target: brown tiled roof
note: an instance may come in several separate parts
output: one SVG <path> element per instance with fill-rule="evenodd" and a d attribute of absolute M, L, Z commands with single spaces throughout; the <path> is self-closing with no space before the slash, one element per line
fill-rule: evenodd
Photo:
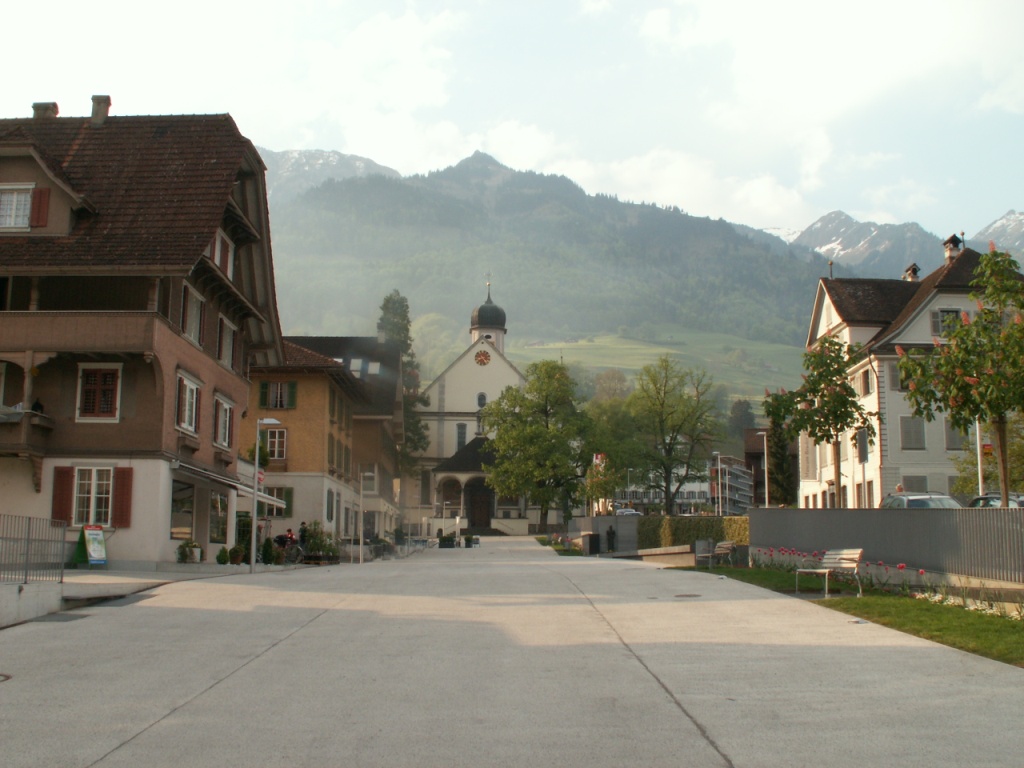
<path fill-rule="evenodd" d="M 432 470 L 434 474 L 453 472 L 482 472 L 484 464 L 493 465 L 495 460 L 494 448 L 486 436 L 478 436 L 473 439 L 462 448 L 450 457 L 441 462 Z"/>
<path fill-rule="evenodd" d="M 354 377 L 342 363 L 288 340 L 283 340 L 283 361 L 282 365 L 268 366 L 252 366 L 253 373 L 285 373 L 297 371 L 308 372 L 321 372 L 335 380 L 342 389 L 347 392 L 357 401 L 363 403 L 369 402 L 369 393 L 365 384 Z"/>
<path fill-rule="evenodd" d="M 0 239 L 0 266 L 9 272 L 84 271 L 100 272 L 187 273 L 199 259 L 222 220 L 238 173 L 247 155 L 259 157 L 228 114 L 190 116 L 110 116 L 100 126 L 92 126 L 89 118 L 24 118 L 0 120 L 0 147 L 34 149 L 55 176 L 89 204 L 80 210 L 75 227 L 68 236 L 37 237 L 6 236 Z"/>
<path fill-rule="evenodd" d="M 917 291 L 919 283 L 888 279 L 860 279 L 829 278 L 821 280 L 825 289 L 839 315 L 847 325 L 886 325 L 892 322 Z"/>

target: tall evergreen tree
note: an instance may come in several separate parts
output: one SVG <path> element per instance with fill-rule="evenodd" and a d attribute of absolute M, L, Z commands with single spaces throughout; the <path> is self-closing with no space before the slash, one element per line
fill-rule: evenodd
<path fill-rule="evenodd" d="M 384 298 L 380 308 L 381 312 L 378 328 L 389 342 L 398 345 L 401 353 L 402 369 L 404 440 L 399 448 L 399 471 L 404 475 L 410 474 L 416 466 L 415 455 L 424 451 L 430 446 L 426 427 L 416 406 L 429 404 L 426 396 L 421 393 L 420 368 L 412 347 L 411 324 L 408 300 L 395 289 Z"/>

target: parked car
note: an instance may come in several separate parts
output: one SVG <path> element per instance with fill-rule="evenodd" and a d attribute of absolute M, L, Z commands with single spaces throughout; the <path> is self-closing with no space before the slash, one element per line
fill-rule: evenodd
<path fill-rule="evenodd" d="M 639 516 L 643 514 L 638 510 L 630 508 L 623 507 L 615 509 L 615 515 L 622 516 Z"/>
<path fill-rule="evenodd" d="M 996 492 L 974 497 L 966 506 L 973 508 L 984 507 L 1003 508 L 1001 493 Z M 1008 499 L 1008 506 L 1012 508 L 1016 508 L 1024 506 L 1024 497 L 1020 494 L 1010 493 Z"/>
<path fill-rule="evenodd" d="M 963 508 L 962 504 L 950 496 L 944 494 L 928 492 L 900 492 L 888 494 L 880 503 L 879 508 Z"/>

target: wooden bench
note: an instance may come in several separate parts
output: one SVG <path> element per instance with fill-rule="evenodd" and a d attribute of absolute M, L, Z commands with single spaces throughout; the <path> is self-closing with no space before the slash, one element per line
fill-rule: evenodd
<path fill-rule="evenodd" d="M 716 560 L 722 558 L 727 558 L 731 566 L 736 547 L 734 541 L 723 541 L 717 543 L 712 551 L 698 552 L 695 555 L 695 562 L 698 567 L 701 559 L 707 559 L 709 570 Z"/>
<path fill-rule="evenodd" d="M 858 597 L 862 596 L 862 589 L 858 569 L 863 553 L 863 549 L 834 549 L 825 552 L 819 564 L 813 567 L 802 567 L 796 569 L 796 586 L 795 591 L 799 592 L 799 574 L 804 573 L 824 575 L 825 589 L 825 597 L 828 597 L 829 576 L 833 573 L 851 574 L 855 578 L 858 588 Z"/>

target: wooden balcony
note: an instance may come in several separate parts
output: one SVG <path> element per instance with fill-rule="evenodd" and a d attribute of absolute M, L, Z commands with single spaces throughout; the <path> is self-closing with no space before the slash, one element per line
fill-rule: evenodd
<path fill-rule="evenodd" d="M 44 353 L 65 351 L 107 353 L 153 353 L 157 345 L 156 336 L 161 328 L 166 328 L 166 321 L 155 312 L 37 312 L 3 312 L 0 324 L 0 352 L 15 352 L 30 350 Z"/>

